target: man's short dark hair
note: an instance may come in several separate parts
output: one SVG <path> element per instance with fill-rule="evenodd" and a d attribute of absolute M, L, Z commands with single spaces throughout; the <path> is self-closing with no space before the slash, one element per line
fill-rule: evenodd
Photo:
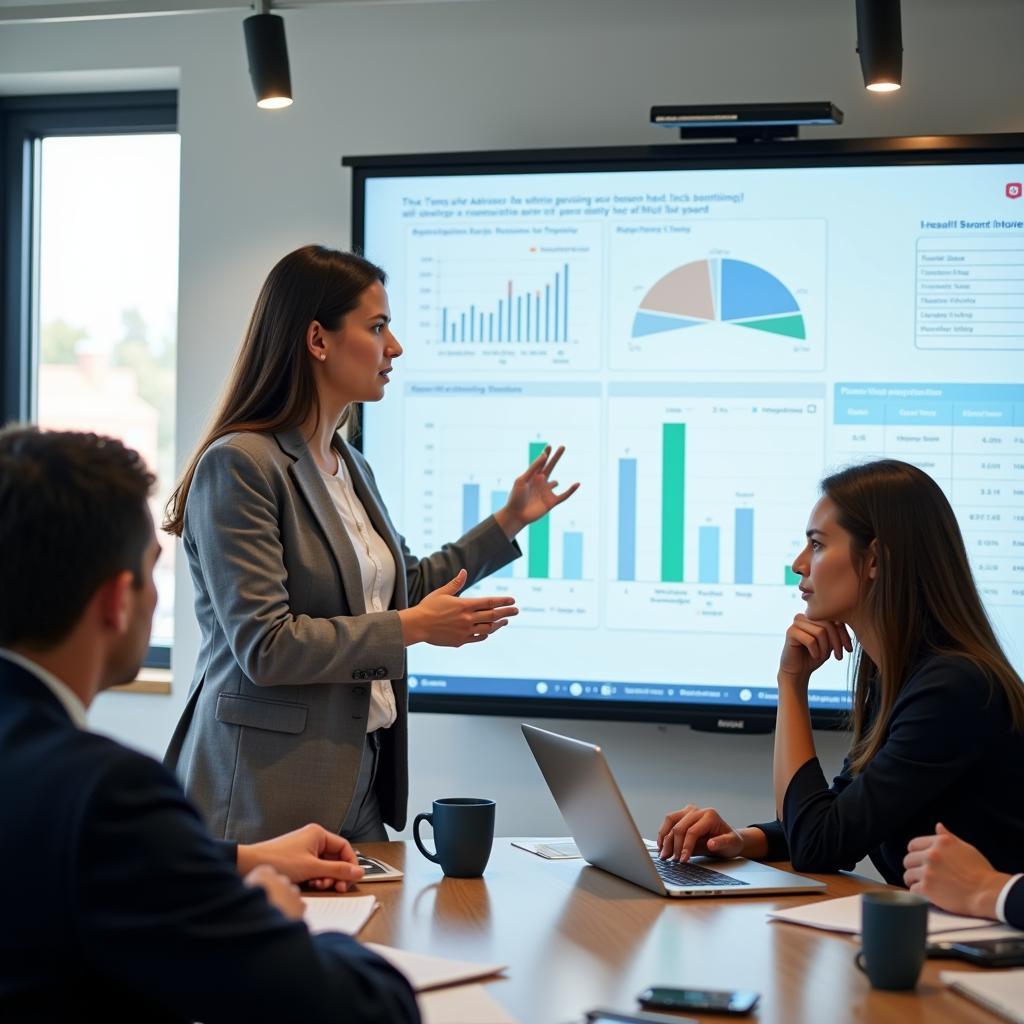
<path fill-rule="evenodd" d="M 115 439 L 88 433 L 43 431 L 33 427 L 12 427 L 0 430 L 0 646 L 24 645 L 36 649 L 48 649 L 66 638 L 101 585 L 122 571 L 131 571 L 141 587 L 145 554 L 152 539 L 152 521 L 145 503 L 155 480 L 138 453 Z"/>

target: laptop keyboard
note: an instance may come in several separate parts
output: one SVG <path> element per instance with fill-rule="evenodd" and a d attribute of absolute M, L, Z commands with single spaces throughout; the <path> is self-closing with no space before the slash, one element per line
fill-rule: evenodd
<path fill-rule="evenodd" d="M 744 886 L 748 883 L 717 871 L 698 865 L 661 859 L 654 855 L 653 862 L 659 875 L 666 884 L 680 886 L 705 886 L 709 887 Z"/>

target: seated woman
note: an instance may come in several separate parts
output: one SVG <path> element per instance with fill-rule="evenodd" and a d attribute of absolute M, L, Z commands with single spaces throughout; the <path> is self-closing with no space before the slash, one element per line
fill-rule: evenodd
<path fill-rule="evenodd" d="M 975 847 L 959 838 L 939 822 L 934 835 L 920 836 L 910 841 L 904 863 L 904 884 L 912 891 L 924 896 L 933 904 L 952 913 L 997 919 L 1024 930 L 1024 872 L 1014 875 L 996 870 L 992 865 Z M 1023 851 L 1017 865 L 1024 865 Z"/>
<path fill-rule="evenodd" d="M 886 881 L 899 885 L 909 839 L 931 832 L 939 819 L 983 852 L 998 870 L 1008 870 L 1024 847 L 1024 685 L 1000 648 L 973 581 L 964 544 L 953 511 L 939 486 L 920 469 L 892 459 L 852 467 L 825 479 L 806 531 L 807 544 L 793 564 L 807 608 L 787 630 L 778 673 L 778 703 L 773 771 L 777 821 L 735 830 L 713 809 L 690 805 L 666 817 L 659 831 L 660 856 L 686 860 L 691 854 L 790 860 L 796 870 L 827 872 L 851 868 L 867 854 Z M 840 773 L 829 787 L 817 759 L 808 706 L 810 675 L 832 657 L 840 659 L 854 651 L 853 743 Z"/>

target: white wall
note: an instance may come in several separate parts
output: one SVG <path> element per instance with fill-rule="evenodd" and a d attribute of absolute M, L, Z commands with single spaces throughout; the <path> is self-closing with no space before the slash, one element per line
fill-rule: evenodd
<path fill-rule="evenodd" d="M 845 125 L 829 135 L 932 134 L 1024 130 L 1020 42 L 1024 35 L 1024 5 L 1017 0 L 904 0 L 905 87 L 900 93 L 878 97 L 863 90 L 854 48 L 854 0 L 506 0 L 488 3 L 316 7 L 285 12 L 296 103 L 287 112 L 258 112 L 250 92 L 239 13 L 57 24 L 5 25 L 0 33 L 0 92 L 21 76 L 132 69 L 180 68 L 181 200 L 178 439 L 180 459 L 195 443 L 225 374 L 259 283 L 272 262 L 297 245 L 314 240 L 345 247 L 349 240 L 349 180 L 338 164 L 343 154 L 659 143 L 671 138 L 646 124 L 652 103 L 811 99 L 833 99 L 846 113 Z M 604 744 L 644 830 L 652 831 L 664 810 L 690 800 L 714 803 L 739 824 L 767 815 L 770 804 L 770 738 L 702 735 L 684 728 L 616 723 L 552 723 Z M 416 715 L 412 728 L 412 810 L 428 809 L 432 797 L 467 793 L 496 797 L 503 833 L 561 833 L 560 820 L 525 750 L 515 719 Z M 161 752 L 186 695 L 198 638 L 184 566 L 179 574 L 174 696 L 104 695 L 94 707 L 94 724 L 150 751 Z M 837 766 L 847 739 L 842 733 L 817 737 L 827 770 Z"/>

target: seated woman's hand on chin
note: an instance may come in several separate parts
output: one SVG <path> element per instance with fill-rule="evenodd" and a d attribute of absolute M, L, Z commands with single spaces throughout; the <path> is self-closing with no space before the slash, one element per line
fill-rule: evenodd
<path fill-rule="evenodd" d="M 743 856 L 754 857 L 764 853 L 766 842 L 763 832 L 756 828 L 747 828 L 737 831 L 730 826 L 714 808 L 698 808 L 691 804 L 666 816 L 659 830 L 658 836 L 659 856 L 663 859 L 687 861 L 694 855 L 705 855 L 726 859 Z"/>

